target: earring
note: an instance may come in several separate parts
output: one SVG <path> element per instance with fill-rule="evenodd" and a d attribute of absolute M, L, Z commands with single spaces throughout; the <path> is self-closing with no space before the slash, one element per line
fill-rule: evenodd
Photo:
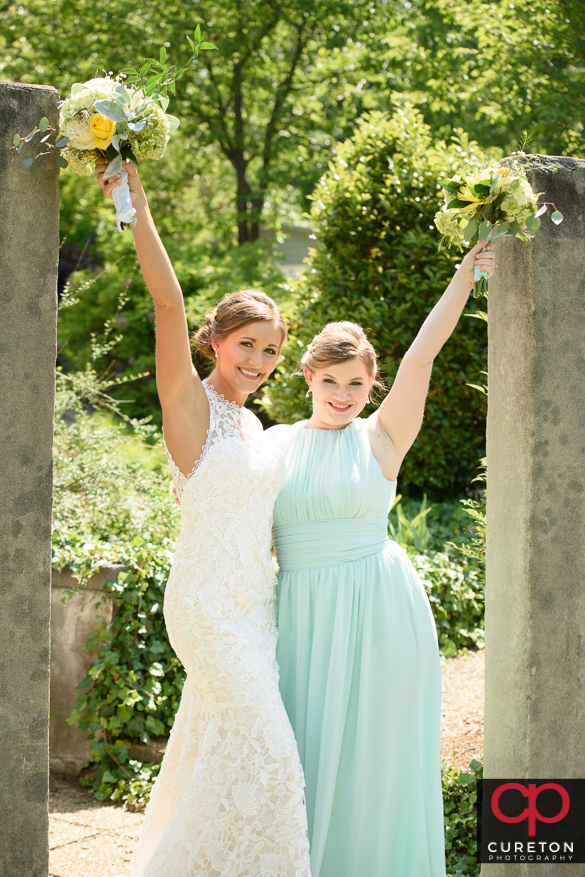
<path fill-rule="evenodd" d="M 368 395 L 367 400 L 367 404 L 371 404 L 371 400 L 372 401 L 369 394 Z"/>
<path fill-rule="evenodd" d="M 211 348 L 213 349 L 214 356 L 217 360 L 217 350 L 215 348 Z"/>
<path fill-rule="evenodd" d="M 310 386 L 307 390 L 306 395 L 306 397 L 308 397 L 310 396 L 312 391 Z"/>

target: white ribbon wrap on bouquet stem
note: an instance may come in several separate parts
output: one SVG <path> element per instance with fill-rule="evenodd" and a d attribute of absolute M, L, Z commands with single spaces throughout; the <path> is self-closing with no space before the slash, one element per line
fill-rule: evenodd
<path fill-rule="evenodd" d="M 128 175 L 126 170 L 120 170 L 121 182 L 112 192 L 112 196 L 116 210 L 116 222 L 118 231 L 122 232 L 127 226 L 136 224 L 136 211 L 132 204 L 128 180 Z"/>

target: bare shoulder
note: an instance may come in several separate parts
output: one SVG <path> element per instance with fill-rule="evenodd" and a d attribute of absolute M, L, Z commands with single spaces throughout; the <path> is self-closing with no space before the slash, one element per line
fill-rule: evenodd
<path fill-rule="evenodd" d="M 386 430 L 380 420 L 378 410 L 366 419 L 366 427 L 372 453 L 379 465 L 385 478 L 391 481 L 396 480 L 403 459 L 395 447 Z"/>

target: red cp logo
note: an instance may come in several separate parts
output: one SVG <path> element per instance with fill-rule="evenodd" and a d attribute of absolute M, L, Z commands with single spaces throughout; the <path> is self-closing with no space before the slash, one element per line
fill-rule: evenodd
<path fill-rule="evenodd" d="M 570 798 L 566 789 L 557 783 L 547 783 L 537 786 L 533 783 L 527 785 L 511 782 L 499 786 L 493 794 L 491 801 L 492 812 L 500 820 L 507 823 L 519 823 L 528 817 L 529 836 L 536 836 L 536 820 L 548 823 L 558 822 L 566 816 L 570 807 Z M 499 801 L 501 794 L 508 789 L 517 789 L 528 799 L 528 805 L 521 815 L 512 817 L 504 815 L 500 810 Z M 537 808 L 537 798 L 540 792 L 546 789 L 553 789 L 559 793 L 562 802 L 560 812 L 554 817 L 541 816 Z"/>

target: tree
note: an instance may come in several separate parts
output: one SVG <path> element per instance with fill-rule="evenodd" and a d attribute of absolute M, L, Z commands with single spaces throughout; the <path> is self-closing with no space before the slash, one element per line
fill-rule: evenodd
<path fill-rule="evenodd" d="M 152 55 L 162 42 L 178 57 L 185 42 L 185 33 L 201 23 L 204 38 L 218 46 L 218 53 L 205 52 L 179 83 L 174 113 L 181 117 L 185 137 L 199 143 L 214 142 L 235 172 L 235 202 L 239 244 L 257 239 L 264 206 L 271 190 L 299 180 L 302 188 L 310 190 L 324 168 L 333 139 L 341 135 L 360 107 L 362 41 L 371 44 L 388 21 L 393 6 L 383 0 L 234 0 L 198 2 L 188 7 L 176 0 L 138 5 L 132 0 L 57 0 L 49 5 L 43 0 L 26 0 L 24 5 L 10 5 L 1 15 L 5 57 L 1 67 L 3 76 L 24 81 L 47 82 L 67 91 L 73 79 L 89 78 L 102 68 L 115 71 Z M 310 170 L 303 166 L 310 157 Z"/>

